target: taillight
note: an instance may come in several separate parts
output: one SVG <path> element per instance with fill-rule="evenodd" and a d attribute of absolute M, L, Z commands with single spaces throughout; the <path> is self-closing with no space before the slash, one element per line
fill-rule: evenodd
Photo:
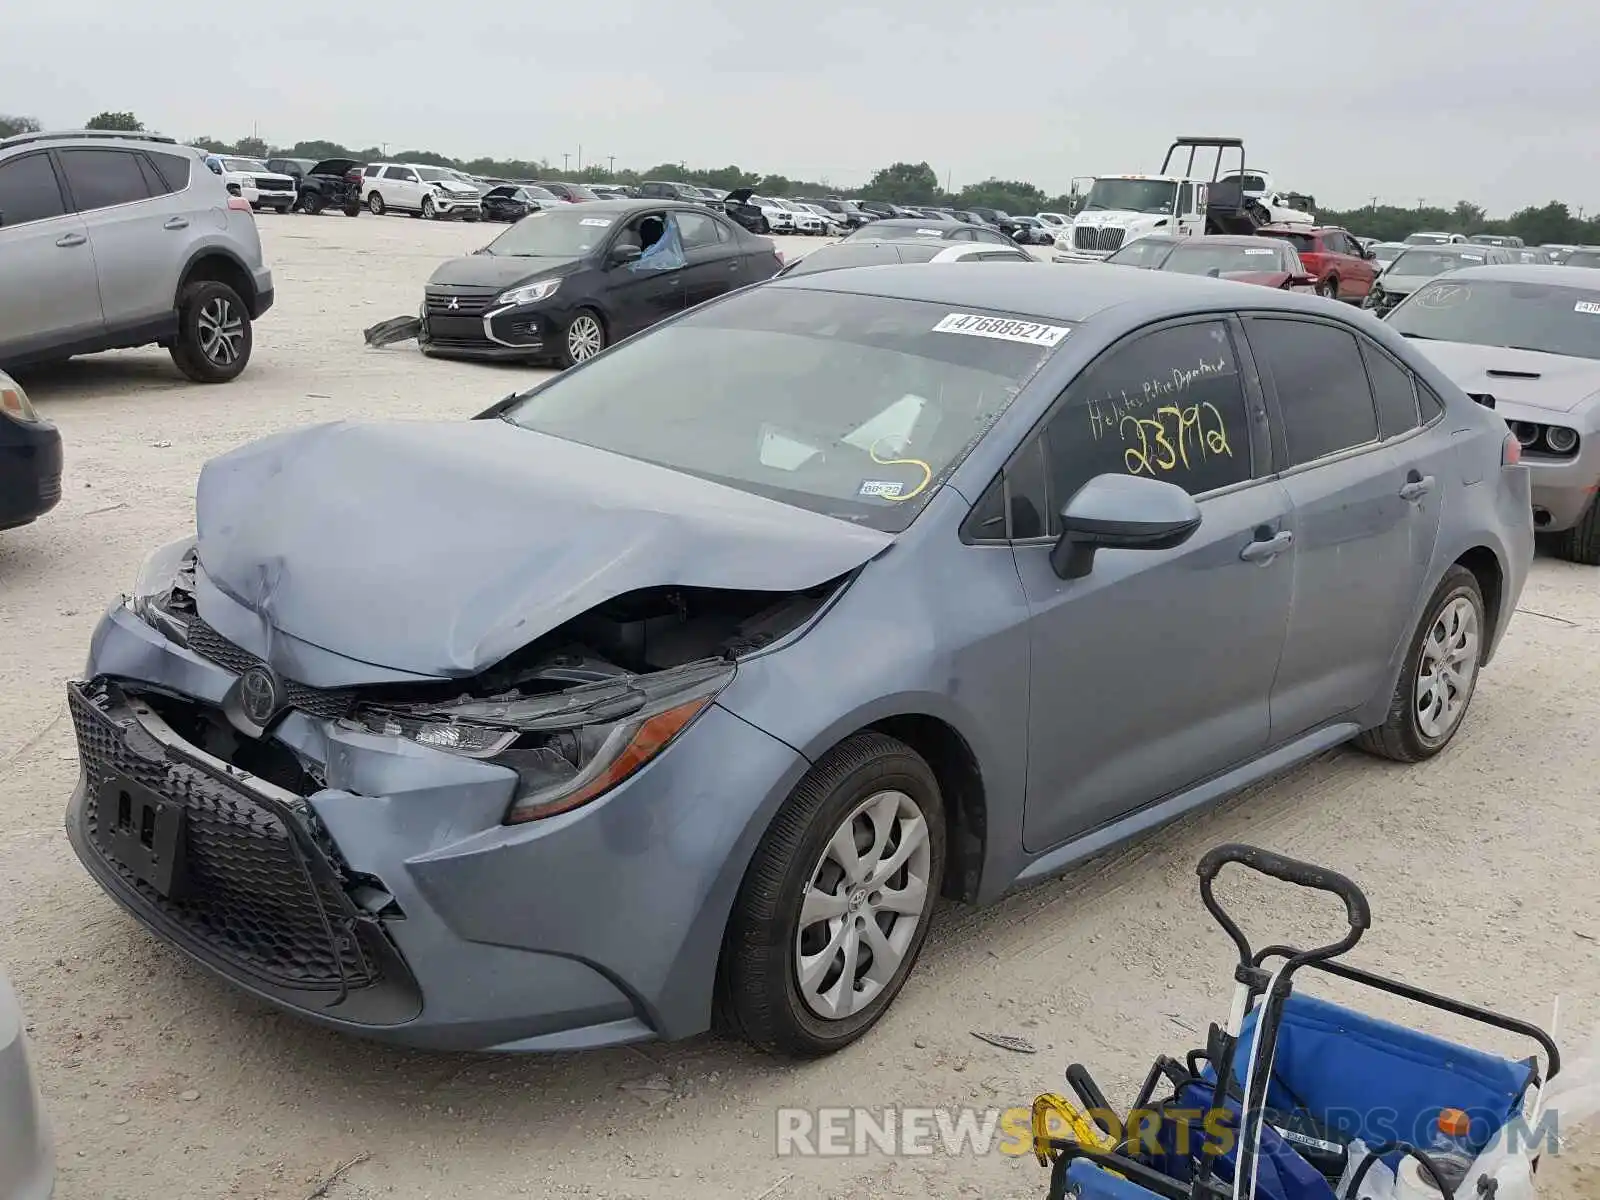
<path fill-rule="evenodd" d="M 227 206 L 230 210 L 236 211 L 240 211 L 248 213 L 252 212 L 251 205 L 241 197 L 234 195 L 230 195 L 228 199 Z"/>
<path fill-rule="evenodd" d="M 782 251 L 775 248 L 774 253 L 780 266 L 781 267 L 786 265 L 786 260 Z"/>
<path fill-rule="evenodd" d="M 1505 435 L 1502 445 L 1502 466 L 1516 465 L 1521 462 L 1522 452 L 1522 446 L 1516 434 L 1509 432 Z"/>

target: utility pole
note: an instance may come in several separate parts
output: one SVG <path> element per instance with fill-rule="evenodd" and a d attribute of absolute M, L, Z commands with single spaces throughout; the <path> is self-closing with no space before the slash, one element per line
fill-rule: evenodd
<path fill-rule="evenodd" d="M 568 166 L 571 156 L 570 152 L 563 152 L 563 175 L 567 174 L 568 170 Z"/>
<path fill-rule="evenodd" d="M 616 156 L 613 154 L 608 156 L 609 164 L 608 174 L 614 178 L 615 173 L 615 160 Z"/>
<path fill-rule="evenodd" d="M 1370 207 L 1375 212 L 1378 202 L 1378 196 L 1374 195 L 1370 197 Z"/>
<path fill-rule="evenodd" d="M 577 160 L 577 165 L 578 171 L 581 175 L 583 168 L 583 153 L 582 144 L 578 143 Z"/>

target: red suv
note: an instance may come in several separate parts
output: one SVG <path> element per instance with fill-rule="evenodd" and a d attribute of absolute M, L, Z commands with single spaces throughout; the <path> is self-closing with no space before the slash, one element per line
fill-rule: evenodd
<path fill-rule="evenodd" d="M 1359 304 L 1367 297 L 1380 268 L 1371 255 L 1346 230 L 1335 227 L 1305 227 L 1268 224 L 1257 231 L 1260 235 L 1285 239 L 1293 244 L 1307 272 L 1315 281 L 1315 292 L 1326 297 Z"/>

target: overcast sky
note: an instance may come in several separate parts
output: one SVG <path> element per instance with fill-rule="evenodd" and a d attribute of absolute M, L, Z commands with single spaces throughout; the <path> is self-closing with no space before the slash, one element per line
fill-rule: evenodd
<path fill-rule="evenodd" d="M 1076 175 L 1154 171 L 1176 133 L 1242 135 L 1252 164 L 1329 206 L 1471 199 L 1496 214 L 1551 199 L 1600 208 L 1600 76 L 1590 69 L 1600 7 L 1575 0 L 1458 0 L 1348 0 L 1344 4 L 1248 4 L 1126 0 L 1111 4 L 889 0 L 864 5 L 818 0 L 375 0 L 275 0 L 218 6 L 214 0 L 78 0 L 73 5 L 9 5 L 0 39 L 0 110 L 38 116 L 48 126 L 76 126 L 101 109 L 130 109 L 163 133 L 237 138 L 252 131 L 279 145 L 306 138 L 476 155 L 596 161 L 643 168 L 673 159 L 859 185 L 887 161 L 928 161 L 956 187 L 989 176 L 1027 179 L 1056 194 Z"/>

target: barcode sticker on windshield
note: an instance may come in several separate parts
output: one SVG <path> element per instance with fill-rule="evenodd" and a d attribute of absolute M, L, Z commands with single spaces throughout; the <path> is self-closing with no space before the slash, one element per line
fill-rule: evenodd
<path fill-rule="evenodd" d="M 609 219 L 595 218 L 583 218 L 578 222 L 582 226 L 597 227 L 602 228 L 607 227 L 613 222 Z"/>
<path fill-rule="evenodd" d="M 1600 315 L 1600 303 L 1588 301 L 1580 301 L 1575 304 L 1575 311 L 1581 313 L 1592 315 Z"/>
<path fill-rule="evenodd" d="M 1244 252 L 1248 255 L 1275 255 L 1277 251 L 1271 248 L 1247 248 Z"/>
<path fill-rule="evenodd" d="M 939 230 L 925 229 L 917 229 L 915 234 L 924 236 L 941 237 L 943 233 Z"/>
<path fill-rule="evenodd" d="M 873 497 L 889 499 L 898 499 L 904 489 L 904 485 L 898 481 L 866 480 L 860 486 L 858 494 L 863 497 Z"/>
<path fill-rule="evenodd" d="M 933 327 L 933 331 L 1004 340 L 1044 346 L 1055 346 L 1070 333 L 1068 328 L 1029 322 L 960 313 L 949 313 Z"/>

